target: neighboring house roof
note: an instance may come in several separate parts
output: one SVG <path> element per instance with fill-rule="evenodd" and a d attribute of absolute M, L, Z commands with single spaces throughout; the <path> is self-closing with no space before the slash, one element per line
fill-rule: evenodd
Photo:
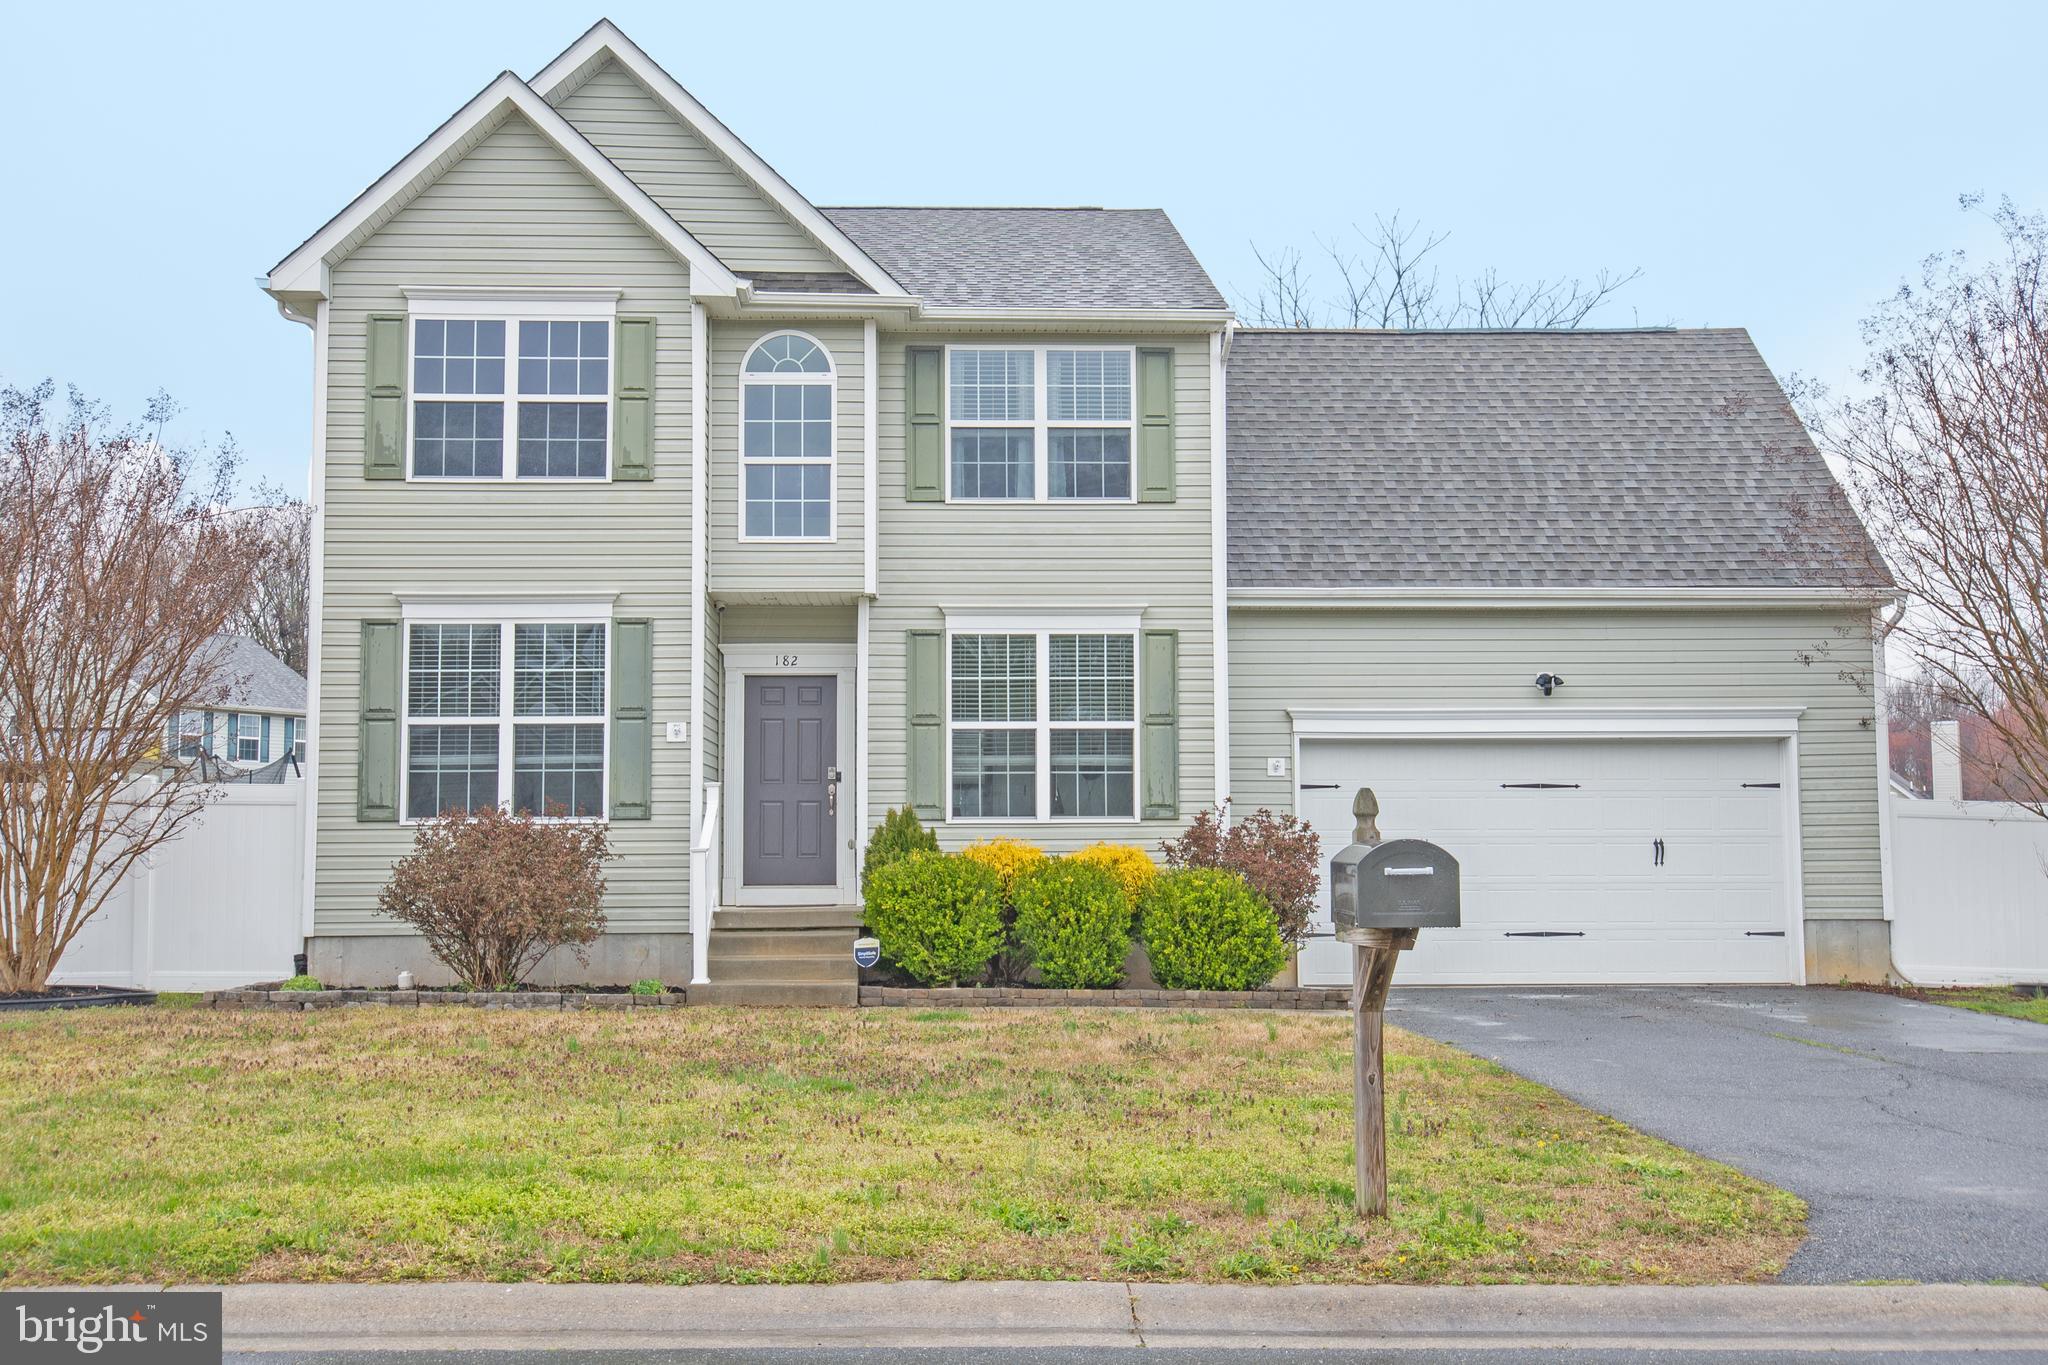
<path fill-rule="evenodd" d="M 1227 304 L 1164 211 L 1153 209 L 911 207 L 825 207 L 822 212 L 927 305 L 974 308 L 1069 309 L 1226 310 Z"/>
<path fill-rule="evenodd" d="M 222 667 L 227 695 L 210 707 L 219 711 L 256 711 L 304 715 L 307 707 L 307 680 L 254 640 L 240 635 L 215 636 L 214 645 L 222 652 L 216 656 Z"/>
<path fill-rule="evenodd" d="M 1228 369 L 1229 580 L 1234 588 L 1515 587 L 1881 588 L 1891 585 L 1889 573 L 1745 330 L 1544 331 L 1540 332 L 1246 330 L 1235 334 Z"/>

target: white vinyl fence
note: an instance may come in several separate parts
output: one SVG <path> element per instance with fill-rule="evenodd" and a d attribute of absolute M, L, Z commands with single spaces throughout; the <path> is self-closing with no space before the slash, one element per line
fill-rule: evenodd
<path fill-rule="evenodd" d="M 122 985 L 177 991 L 225 988 L 291 976 L 294 955 L 302 951 L 301 918 L 306 782 L 261 786 L 227 786 L 191 827 L 132 872 L 102 910 L 83 927 L 61 959 L 54 981 Z"/>
<path fill-rule="evenodd" d="M 1892 821 L 1893 900 L 1892 953 L 1895 966 L 1908 979 L 1924 986 L 2048 982 L 2048 822 L 2006 803 L 1894 797 L 1890 800 Z"/>

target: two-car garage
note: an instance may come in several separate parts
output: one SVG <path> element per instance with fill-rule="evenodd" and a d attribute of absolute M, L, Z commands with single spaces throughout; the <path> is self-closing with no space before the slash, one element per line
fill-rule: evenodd
<path fill-rule="evenodd" d="M 1401 963 L 1397 980 L 1406 984 L 1788 982 L 1800 978 L 1795 762 L 1788 734 L 1564 734 L 1526 738 L 1444 733 L 1402 738 L 1398 726 L 1363 735 L 1301 733 L 1298 715 L 1298 810 L 1323 837 L 1326 858 L 1349 840 L 1353 793 L 1368 786 L 1378 795 L 1384 836 L 1429 838 L 1460 858 L 1463 889 L 1463 927 L 1426 931 Z M 1351 948 L 1321 936 L 1305 946 L 1299 965 L 1303 985 L 1349 981 Z M 1316 931 L 1329 930 L 1326 890 Z"/>

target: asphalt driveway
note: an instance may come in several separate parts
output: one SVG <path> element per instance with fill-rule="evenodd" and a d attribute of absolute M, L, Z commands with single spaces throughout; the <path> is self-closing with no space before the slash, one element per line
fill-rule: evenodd
<path fill-rule="evenodd" d="M 1640 1129 L 1796 1192 L 1810 1204 L 1809 1238 L 1786 1268 L 1788 1282 L 1841 1283 L 1871 1280 L 2048 1282 L 2048 1026 L 1870 993 L 1827 988 L 1567 988 L 1397 989 L 1389 1003 L 1389 1022 L 1474 1052 Z"/>

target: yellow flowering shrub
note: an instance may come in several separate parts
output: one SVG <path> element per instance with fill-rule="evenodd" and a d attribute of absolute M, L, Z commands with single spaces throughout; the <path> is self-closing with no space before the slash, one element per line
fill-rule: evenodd
<path fill-rule="evenodd" d="M 1157 866 L 1143 848 L 1132 845 L 1098 842 L 1078 850 L 1068 856 L 1075 860 L 1098 866 L 1109 872 L 1134 908 L 1158 874 Z"/>
<path fill-rule="evenodd" d="M 1027 842 L 1005 836 L 971 843 L 962 850 L 963 855 L 995 871 L 1002 884 L 1006 899 L 1018 876 L 1043 864 L 1047 856 L 1042 850 Z"/>

